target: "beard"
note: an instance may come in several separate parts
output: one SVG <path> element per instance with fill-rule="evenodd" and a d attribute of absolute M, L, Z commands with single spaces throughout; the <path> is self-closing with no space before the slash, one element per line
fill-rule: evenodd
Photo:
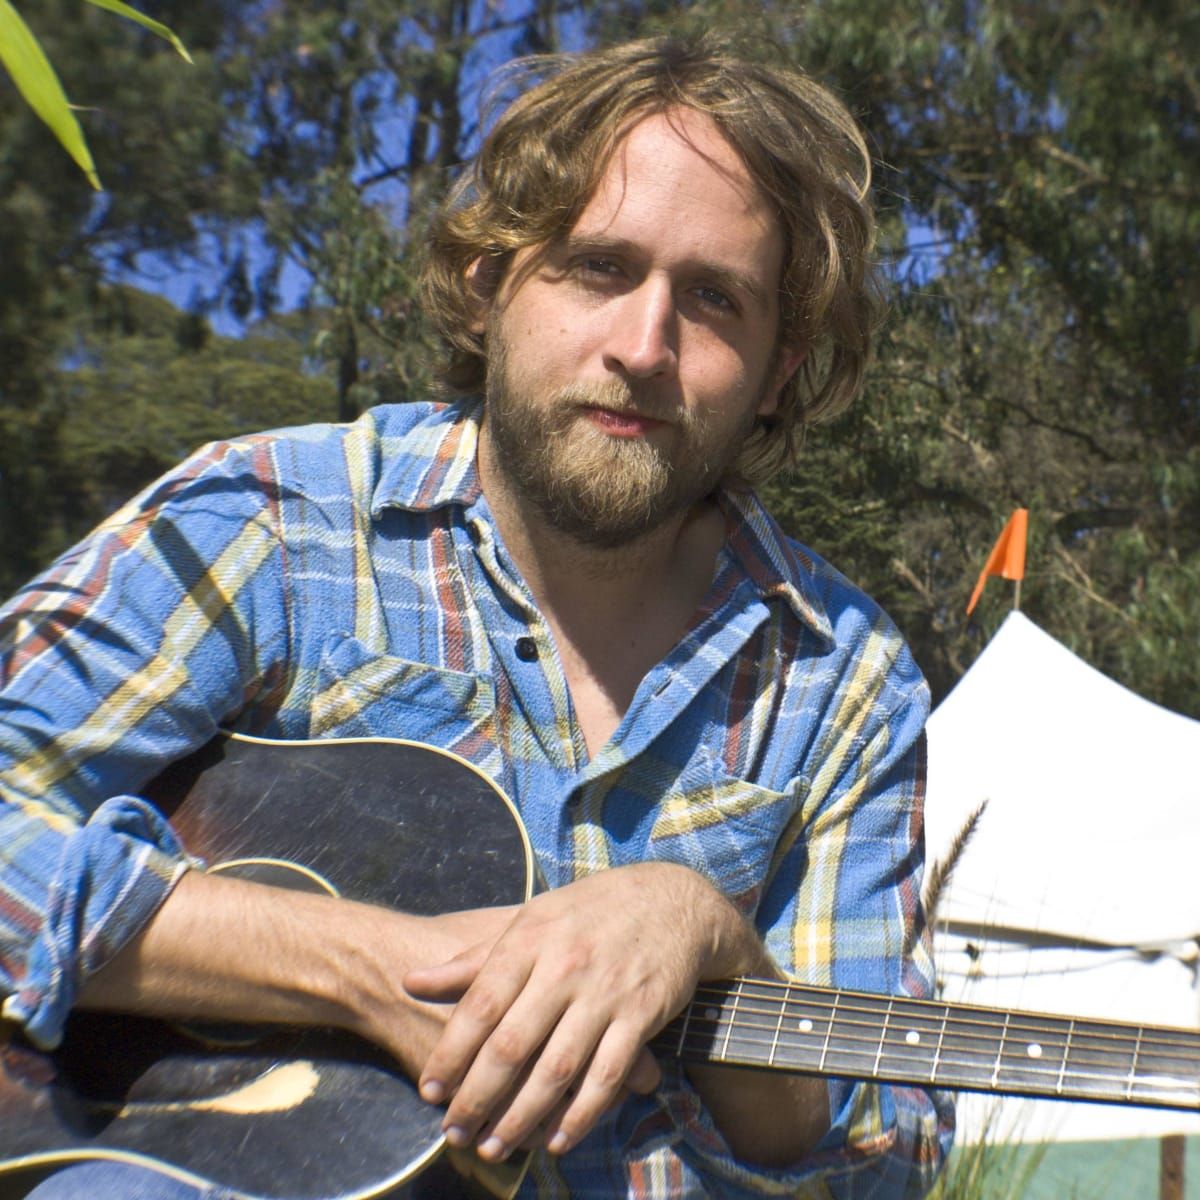
<path fill-rule="evenodd" d="M 575 384 L 554 393 L 547 400 L 534 398 L 532 390 L 512 380 L 502 338 L 492 337 L 484 418 L 496 451 L 495 463 L 513 494 L 529 504 L 551 528 L 588 547 L 610 550 L 634 542 L 707 497 L 732 465 L 754 425 L 757 405 L 749 406 L 745 417 L 734 430 L 713 428 L 704 415 L 639 396 L 619 377 L 597 384 Z M 667 421 L 674 438 L 667 450 L 646 439 L 612 436 L 595 427 L 583 411 L 590 406 Z"/>

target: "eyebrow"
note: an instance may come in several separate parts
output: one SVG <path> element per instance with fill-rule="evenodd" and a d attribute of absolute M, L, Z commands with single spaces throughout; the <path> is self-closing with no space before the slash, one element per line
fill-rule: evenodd
<path fill-rule="evenodd" d="M 601 234 L 583 235 L 568 232 L 559 243 L 563 252 L 571 255 L 590 251 L 639 258 L 644 256 L 638 245 L 626 239 L 610 237 Z M 768 298 L 760 284 L 747 273 L 704 260 L 697 260 L 693 265 L 696 270 L 724 288 L 743 292 L 764 308 L 768 307 Z"/>

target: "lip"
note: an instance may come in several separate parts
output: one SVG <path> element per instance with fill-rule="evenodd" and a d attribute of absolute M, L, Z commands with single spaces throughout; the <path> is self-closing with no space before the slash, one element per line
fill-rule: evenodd
<path fill-rule="evenodd" d="M 631 438 L 644 436 L 666 425 L 664 421 L 627 410 L 615 410 L 593 406 L 588 406 L 583 409 L 584 414 L 594 425 L 613 436 Z"/>

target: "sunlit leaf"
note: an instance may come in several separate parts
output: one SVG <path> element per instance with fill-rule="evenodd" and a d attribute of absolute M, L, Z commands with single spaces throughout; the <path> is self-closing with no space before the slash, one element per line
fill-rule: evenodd
<path fill-rule="evenodd" d="M 172 30 L 119 0 L 87 0 L 95 6 L 118 14 L 141 25 L 165 40 L 169 41 L 179 54 L 191 64 L 193 60 L 179 38 Z"/>
<path fill-rule="evenodd" d="M 10 74 L 19 92 L 35 113 L 52 131 L 73 159 L 85 173 L 93 187 L 100 191 L 101 185 L 82 131 L 70 107 L 61 83 L 36 38 L 18 13 L 7 0 L 0 0 L 0 59 Z"/>

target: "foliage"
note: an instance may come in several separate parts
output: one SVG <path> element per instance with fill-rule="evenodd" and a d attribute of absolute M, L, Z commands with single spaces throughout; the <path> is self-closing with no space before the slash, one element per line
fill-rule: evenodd
<path fill-rule="evenodd" d="M 1045 1156 L 1046 1144 L 1038 1144 L 1031 1147 L 1010 1136 L 998 1137 L 994 1141 L 986 1138 L 975 1143 L 955 1147 L 942 1173 L 929 1194 L 928 1200 L 1020 1200 L 1027 1195 L 1031 1180 Z"/>
<path fill-rule="evenodd" d="M 0 0 L 0 60 L 7 69 L 15 85 L 32 110 L 50 129 L 63 147 L 85 174 L 94 188 L 100 190 L 101 186 L 88 146 L 57 75 L 36 37 L 9 0 Z M 172 43 L 181 57 L 190 62 L 190 57 L 182 43 L 170 29 L 118 0 L 86 0 L 91 4 L 124 16 Z"/>
<path fill-rule="evenodd" d="M 997 2 L 893 6 L 882 23 L 850 3 L 810 4 L 792 27 L 791 52 L 853 99 L 880 149 L 885 242 L 895 277 L 895 304 L 862 411 L 816 438 L 802 476 L 828 480 L 829 492 L 867 497 L 849 535 L 830 525 L 830 514 L 854 502 L 823 500 L 809 482 L 782 486 L 775 494 L 791 524 L 893 607 L 940 695 L 951 686 L 1008 606 L 1008 588 L 994 581 L 984 595 L 981 630 L 965 623 L 962 607 L 994 537 L 1013 507 L 1031 508 L 1030 570 L 1023 596 L 1029 615 L 1095 665 L 1166 705 L 1200 715 L 1200 609 L 1193 603 L 1200 552 L 1197 377 L 1200 160 L 1200 88 L 1192 71 L 1200 26 L 1195 10 L 1173 2 L 1136 8 L 1076 3 L 1038 6 Z M 923 260 L 910 247 L 919 239 L 937 243 Z"/>
<path fill-rule="evenodd" d="M 895 296 L 864 401 L 836 425 L 811 431 L 799 472 L 771 486 L 769 500 L 790 529 L 875 594 L 896 617 L 940 696 L 962 673 L 1008 608 L 1008 586 L 993 580 L 971 625 L 962 610 L 987 551 L 1013 507 L 1032 510 L 1026 611 L 1093 664 L 1158 702 L 1200 716 L 1200 397 L 1197 393 L 1200 289 L 1200 15 L 1179 0 L 1140 5 L 999 0 L 897 0 L 884 11 L 852 0 L 697 0 L 683 11 L 656 0 L 598 0 L 584 10 L 396 0 L 193 5 L 163 0 L 153 10 L 191 46 L 197 66 L 186 73 L 111 21 L 79 20 L 77 0 L 44 0 L 44 42 L 84 106 L 81 117 L 113 190 L 95 205 L 58 168 L 55 152 L 20 105 L 0 109 L 0 563 L 10 586 L 191 440 L 250 423 L 274 425 L 293 401 L 297 419 L 349 418 L 367 404 L 426 393 L 428 350 L 413 296 L 413 266 L 429 206 L 478 137 L 476 94 L 489 69 L 516 52 L 657 30 L 723 26 L 833 84 L 862 117 L 877 150 L 883 256 Z M 186 315 L 138 309 L 128 284 L 200 263 Z M 120 299 L 137 313 L 129 333 L 105 316 Z M 210 319 L 222 330 L 254 330 L 242 343 L 204 332 Z M 261 388 L 203 380 L 248 379 L 271 369 Z"/>
<path fill-rule="evenodd" d="M 56 464 L 63 540 L 74 540 L 87 531 L 97 512 L 111 511 L 146 483 L 207 441 L 265 428 L 304 423 L 332 405 L 334 388 L 327 376 L 305 361 L 312 332 L 295 316 L 260 322 L 239 338 L 215 336 L 205 323 L 180 312 L 163 299 L 128 288 L 104 288 L 87 323 L 77 323 L 71 331 L 69 364 L 53 373 L 48 390 L 53 406 L 71 417 L 59 427 Z"/>

